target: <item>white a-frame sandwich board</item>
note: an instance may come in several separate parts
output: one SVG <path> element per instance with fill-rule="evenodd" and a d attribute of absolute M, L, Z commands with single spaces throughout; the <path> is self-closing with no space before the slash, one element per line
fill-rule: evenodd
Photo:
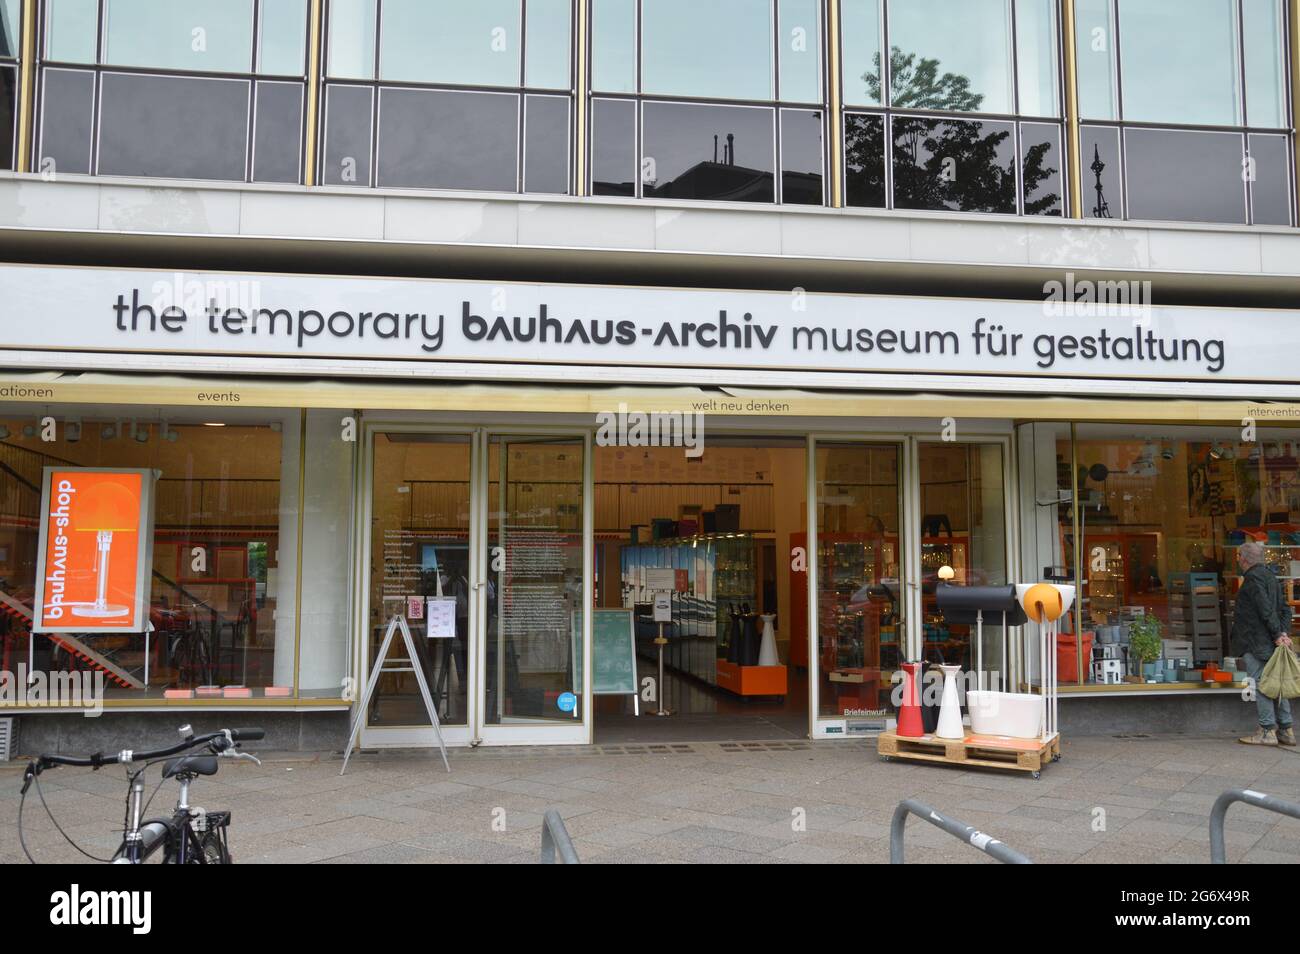
<path fill-rule="evenodd" d="M 345 752 L 340 775 L 345 773 L 352 750 L 356 745 L 368 711 L 369 704 L 380 676 L 385 673 L 414 672 L 423 701 L 440 748 L 446 770 L 450 772 L 446 749 L 441 733 L 439 720 L 415 647 L 414 640 L 405 617 L 395 614 L 390 621 L 358 708 L 353 719 L 352 728 Z M 401 665 L 401 660 L 386 665 L 388 653 L 395 633 L 400 629 L 405 644 L 407 665 Z"/>

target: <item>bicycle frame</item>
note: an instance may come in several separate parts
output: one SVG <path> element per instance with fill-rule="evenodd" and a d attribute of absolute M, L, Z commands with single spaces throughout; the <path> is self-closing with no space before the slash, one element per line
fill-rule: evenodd
<path fill-rule="evenodd" d="M 164 849 L 163 864 L 208 864 L 209 860 L 205 850 L 205 839 L 214 836 L 222 864 L 230 862 L 225 833 L 230 817 L 230 812 L 199 812 L 197 816 L 204 820 L 203 832 L 196 832 L 194 822 L 196 815 L 189 805 L 189 791 L 195 776 L 183 772 L 175 776 L 180 786 L 177 804 L 170 819 L 156 818 L 141 821 L 144 771 L 133 776 L 128 810 L 129 826 L 124 833 L 123 840 L 113 858 L 115 864 L 144 864 L 160 847 Z"/>

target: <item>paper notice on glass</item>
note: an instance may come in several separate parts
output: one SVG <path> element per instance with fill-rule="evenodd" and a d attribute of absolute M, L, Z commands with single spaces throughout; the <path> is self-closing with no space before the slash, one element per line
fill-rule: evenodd
<path fill-rule="evenodd" d="M 456 635 L 456 599 L 452 597 L 428 598 L 427 631 L 427 637 L 433 639 L 454 639 Z"/>

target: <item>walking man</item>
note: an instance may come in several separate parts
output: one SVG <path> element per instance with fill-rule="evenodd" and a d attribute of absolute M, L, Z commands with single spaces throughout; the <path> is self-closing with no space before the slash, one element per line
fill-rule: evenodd
<path fill-rule="evenodd" d="M 1242 658 L 1254 683 L 1259 726 L 1255 734 L 1239 739 L 1243 744 L 1296 746 L 1290 700 L 1286 698 L 1273 699 L 1265 696 L 1258 687 L 1265 666 L 1278 646 L 1292 647 L 1290 633 L 1292 612 L 1277 578 L 1265 564 L 1265 549 L 1260 542 L 1250 541 L 1238 547 L 1236 557 L 1242 579 L 1235 606 L 1231 643 L 1234 654 Z"/>

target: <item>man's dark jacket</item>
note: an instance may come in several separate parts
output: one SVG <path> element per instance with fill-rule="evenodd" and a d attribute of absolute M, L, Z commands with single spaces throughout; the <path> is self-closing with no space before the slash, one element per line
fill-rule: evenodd
<path fill-rule="evenodd" d="M 1231 644 L 1233 653 L 1239 657 L 1248 653 L 1261 662 L 1267 662 L 1275 648 L 1275 641 L 1280 634 L 1290 634 L 1292 610 L 1286 599 L 1282 586 L 1275 575 L 1263 564 L 1258 564 L 1246 570 L 1235 605 Z"/>

